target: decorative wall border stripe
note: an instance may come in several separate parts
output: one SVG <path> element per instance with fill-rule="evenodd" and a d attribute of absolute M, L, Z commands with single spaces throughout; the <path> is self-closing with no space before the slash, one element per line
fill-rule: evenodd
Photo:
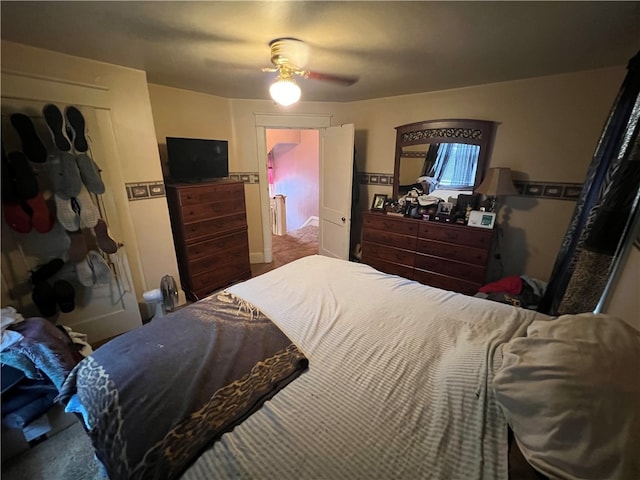
<path fill-rule="evenodd" d="M 255 184 L 259 184 L 259 172 L 231 172 L 228 179 L 232 180 L 241 181 L 245 183 Z"/>
<path fill-rule="evenodd" d="M 520 195 L 528 197 L 575 201 L 579 198 L 583 185 L 579 183 L 568 183 L 533 181 L 521 181 L 515 180 L 514 183 Z M 150 181 L 146 182 L 126 183 L 126 190 L 129 201 L 135 201 L 165 196 L 164 181 Z M 359 172 L 359 185 L 393 186 L 393 174 L 385 173 L 379 173 Z M 259 174 L 255 172 L 230 172 L 229 179 L 250 184 L 259 184 Z"/>
<path fill-rule="evenodd" d="M 403 151 L 401 154 L 401 158 L 426 158 L 427 151 L 423 151 Z"/>
<path fill-rule="evenodd" d="M 145 182 L 125 183 L 127 195 L 129 201 L 136 201 L 166 196 L 164 181 L 149 181 Z M 229 177 L 230 180 L 240 181 L 251 184 L 259 184 L 259 174 L 256 172 L 230 172 Z"/>
<path fill-rule="evenodd" d="M 134 201 L 165 196 L 165 187 L 163 181 L 154 181 L 150 182 L 125 183 L 127 195 L 129 201 Z"/>
<path fill-rule="evenodd" d="M 528 197 L 575 201 L 579 198 L 583 185 L 580 183 L 568 183 L 537 181 L 522 181 L 514 180 L 514 183 L 520 195 Z M 368 185 L 393 186 L 393 174 L 385 173 L 379 173 L 359 172 L 359 183 L 362 185 Z"/>
<path fill-rule="evenodd" d="M 583 184 L 579 183 L 564 183 L 552 182 L 530 181 L 520 181 L 514 180 L 514 183 L 520 195 L 524 196 L 551 199 L 576 201 L 579 197 L 582 190 Z"/>
<path fill-rule="evenodd" d="M 376 185 L 393 186 L 393 174 L 383 173 L 375 173 L 359 172 L 359 183 L 363 185 Z"/>

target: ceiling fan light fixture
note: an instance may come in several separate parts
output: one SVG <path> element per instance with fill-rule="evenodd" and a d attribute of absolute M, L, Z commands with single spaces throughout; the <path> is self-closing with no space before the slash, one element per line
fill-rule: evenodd
<path fill-rule="evenodd" d="M 301 89 L 293 78 L 283 78 L 279 77 L 270 87 L 269 91 L 272 98 L 275 102 L 283 106 L 288 106 L 297 102 L 301 96 Z"/>

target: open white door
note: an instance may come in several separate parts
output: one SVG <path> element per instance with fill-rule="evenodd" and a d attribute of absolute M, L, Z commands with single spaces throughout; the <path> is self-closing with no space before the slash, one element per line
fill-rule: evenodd
<path fill-rule="evenodd" d="M 353 170 L 354 140 L 354 125 L 350 124 L 320 129 L 320 187 L 319 230 L 319 254 L 327 256 L 344 259 L 349 259 Z"/>

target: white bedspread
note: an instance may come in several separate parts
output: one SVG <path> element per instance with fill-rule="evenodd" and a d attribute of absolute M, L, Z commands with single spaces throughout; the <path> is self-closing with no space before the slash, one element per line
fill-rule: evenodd
<path fill-rule="evenodd" d="M 317 256 L 305 258 L 228 289 L 261 309 L 301 348 L 309 360 L 309 369 L 233 431 L 226 434 L 185 473 L 184 479 L 419 479 L 507 479 L 507 424 L 488 386 L 501 360 L 495 349 L 514 336 L 522 336 L 533 319 L 548 318 L 534 312 L 425 286 L 399 277 L 383 274 L 366 265 Z"/>

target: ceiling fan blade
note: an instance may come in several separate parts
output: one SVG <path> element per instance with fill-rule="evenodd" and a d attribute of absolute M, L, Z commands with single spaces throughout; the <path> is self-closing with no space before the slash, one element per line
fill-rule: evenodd
<path fill-rule="evenodd" d="M 327 81 L 340 84 L 346 86 L 350 86 L 356 83 L 359 79 L 358 77 L 354 77 L 335 75 L 322 73 L 311 71 L 305 71 L 303 74 L 304 78 L 312 79 L 316 80 Z"/>

